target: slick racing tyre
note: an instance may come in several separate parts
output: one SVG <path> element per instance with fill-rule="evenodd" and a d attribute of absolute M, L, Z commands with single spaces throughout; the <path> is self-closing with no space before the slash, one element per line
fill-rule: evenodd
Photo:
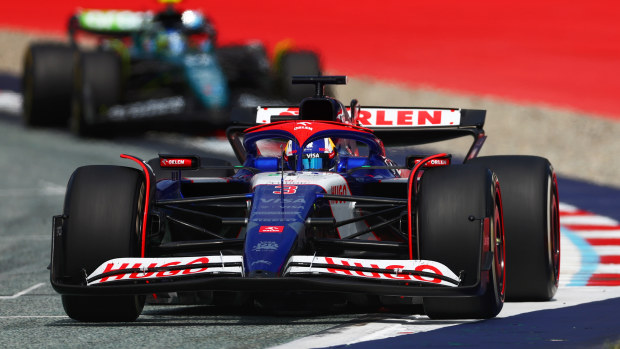
<path fill-rule="evenodd" d="M 40 43 L 29 46 L 24 57 L 22 82 L 23 92 L 23 115 L 26 126 L 41 126 L 64 125 L 69 118 L 71 107 L 73 60 L 75 50 L 66 45 L 53 43 Z"/>
<path fill-rule="evenodd" d="M 281 57 L 277 67 L 278 79 L 278 84 L 281 90 L 282 96 L 291 103 L 298 104 L 303 98 L 315 96 L 315 87 L 311 85 L 292 85 L 292 77 L 296 75 L 310 75 L 314 76 L 321 75 L 321 68 L 319 58 L 314 52 L 308 51 L 286 51 Z M 326 87 L 326 95 L 330 94 Z"/>
<path fill-rule="evenodd" d="M 252 90 L 262 92 L 270 90 L 269 81 L 269 61 L 264 47 L 259 44 L 252 44 L 248 45 L 237 45 L 223 46 L 217 49 L 216 54 L 221 67 L 227 79 L 230 88 L 234 90 Z"/>
<path fill-rule="evenodd" d="M 65 200 L 64 215 L 67 219 L 63 239 L 64 252 L 63 271 L 67 283 L 84 284 L 85 275 L 91 273 L 104 262 L 113 258 L 139 256 L 141 223 L 145 205 L 145 186 L 143 176 L 139 171 L 128 167 L 112 166 L 85 166 L 77 169 L 69 181 Z M 73 319 L 81 321 L 133 321 L 139 316 L 144 305 L 145 297 L 129 295 L 117 296 L 94 296 L 62 295 L 62 301 L 66 314 Z"/>
<path fill-rule="evenodd" d="M 445 265 L 458 275 L 463 271 L 461 286 L 473 286 L 479 281 L 484 292 L 478 296 L 456 297 L 425 297 L 423 301 L 425 313 L 433 319 L 490 318 L 495 317 L 503 307 L 505 278 L 504 267 L 504 245 L 502 219 L 502 204 L 498 181 L 495 175 L 485 167 L 468 165 L 456 165 L 426 170 L 422 178 L 416 205 L 418 241 L 420 259 L 436 261 Z"/>
<path fill-rule="evenodd" d="M 79 137 L 100 136 L 103 130 L 96 128 L 96 123 L 104 124 L 107 112 L 109 107 L 119 102 L 121 93 L 122 83 L 121 63 L 120 58 L 115 52 L 95 51 L 93 52 L 83 52 L 78 55 L 74 77 L 74 89 L 70 125 L 71 131 Z"/>
<path fill-rule="evenodd" d="M 557 290 L 560 270 L 560 234 L 558 193 L 556 176 L 551 165 L 547 159 L 533 156 L 489 156 L 471 159 L 468 163 L 486 166 L 496 173 L 501 184 L 504 209 L 504 217 L 506 240 L 506 261 L 507 265 L 506 284 L 506 296 L 508 301 L 543 301 L 550 300 Z"/>

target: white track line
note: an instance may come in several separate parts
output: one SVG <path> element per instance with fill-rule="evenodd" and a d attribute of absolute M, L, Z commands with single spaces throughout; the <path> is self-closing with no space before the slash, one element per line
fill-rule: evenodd
<path fill-rule="evenodd" d="M 0 296 L 0 300 L 13 299 L 15 299 L 34 290 L 35 289 L 44 285 L 44 283 L 39 283 L 30 287 L 11 296 Z"/>

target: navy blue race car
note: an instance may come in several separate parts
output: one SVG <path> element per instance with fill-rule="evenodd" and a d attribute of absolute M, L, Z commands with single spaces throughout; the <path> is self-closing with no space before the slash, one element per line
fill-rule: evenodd
<path fill-rule="evenodd" d="M 297 103 L 312 90 L 292 86 L 288 84 L 293 74 L 321 74 L 321 66 L 318 55 L 311 51 L 294 49 L 292 44 L 278 44 L 271 60 L 260 42 L 222 46 L 217 44 L 217 33 L 209 19 L 197 10 L 180 11 L 170 6 L 158 13 L 114 10 L 81 10 L 71 17 L 68 25 L 69 43 L 38 42 L 29 46 L 24 57 L 23 80 L 23 116 L 27 126 L 68 125 L 75 134 L 82 136 L 108 136 L 132 126 L 142 129 L 158 128 L 188 130 L 205 129 L 205 125 L 215 129 L 224 129 L 228 124 L 231 113 L 246 107 L 278 101 Z"/>
<path fill-rule="evenodd" d="M 139 316 L 146 301 L 157 303 L 253 304 L 275 309 L 341 304 L 389 305 L 423 313 L 432 318 L 492 318 L 503 308 L 504 300 L 549 300 L 555 295 L 559 277 L 559 218 L 557 184 L 553 169 L 546 159 L 532 156 L 504 156 L 476 157 L 484 141 L 485 110 L 431 108 L 361 107 L 354 99 L 348 107 L 322 93 L 324 85 L 346 83 L 344 76 L 294 76 L 293 83 L 314 85 L 316 95 L 303 99 L 298 106 L 257 108 L 256 126 L 230 126 L 227 136 L 241 163 L 235 167 L 225 161 L 184 154 L 162 154 L 148 162 L 123 154 L 139 167 L 87 166 L 78 168 L 69 180 L 63 214 L 53 217 L 51 284 L 61 295 L 66 314 L 80 321 L 132 321 Z M 467 136 L 474 139 L 463 160 L 447 154 L 408 154 L 400 164 L 388 158 L 385 149 Z"/>

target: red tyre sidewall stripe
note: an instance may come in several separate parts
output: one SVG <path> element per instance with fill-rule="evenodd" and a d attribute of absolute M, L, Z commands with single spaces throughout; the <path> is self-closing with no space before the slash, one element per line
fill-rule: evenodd
<path fill-rule="evenodd" d="M 150 176 L 150 172 L 145 163 L 139 159 L 135 157 L 121 153 L 120 157 L 131 160 L 135 162 L 142 168 L 145 178 L 146 186 L 145 201 L 143 218 L 142 222 L 141 243 L 141 257 L 145 257 L 145 238 L 147 226 L 147 218 L 149 213 L 150 205 L 150 195 L 151 189 Z"/>

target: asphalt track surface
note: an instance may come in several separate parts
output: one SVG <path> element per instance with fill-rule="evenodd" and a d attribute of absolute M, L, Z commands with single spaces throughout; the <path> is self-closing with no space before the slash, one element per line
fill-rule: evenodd
<path fill-rule="evenodd" d="M 0 114 L 0 167 L 3 173 L 0 197 L 0 347 L 191 347 L 220 348 L 260 348 L 278 346 L 285 348 L 307 348 L 345 346 L 354 348 L 401 347 L 523 347 L 597 347 L 619 341 L 620 325 L 616 320 L 616 311 L 620 305 L 620 287 L 585 287 L 592 278 L 599 261 L 588 261 L 569 237 L 577 234 L 563 228 L 563 251 L 561 288 L 553 301 L 541 303 L 508 303 L 498 318 L 485 321 L 430 321 L 425 316 L 388 313 L 367 313 L 353 310 L 302 314 L 275 315 L 251 309 L 224 309 L 202 306 L 147 306 L 139 319 L 133 323 L 107 324 L 86 324 L 73 321 L 65 316 L 59 297 L 50 286 L 47 267 L 50 256 L 51 217 L 61 212 L 66 182 L 75 167 L 91 164 L 108 164 L 131 165 L 118 157 L 121 152 L 148 158 L 159 152 L 204 152 L 209 148 L 212 155 L 229 157 L 231 153 L 216 139 L 201 140 L 166 134 L 148 134 L 143 137 L 130 137 L 107 140 L 80 140 L 61 129 L 25 129 L 17 115 Z M 561 184 L 569 194 L 562 198 L 563 215 L 580 218 L 583 212 L 572 204 L 585 203 L 580 192 L 607 189 L 562 179 Z M 618 222 L 612 218 L 595 216 L 593 221 L 606 226 L 617 226 Z"/>

